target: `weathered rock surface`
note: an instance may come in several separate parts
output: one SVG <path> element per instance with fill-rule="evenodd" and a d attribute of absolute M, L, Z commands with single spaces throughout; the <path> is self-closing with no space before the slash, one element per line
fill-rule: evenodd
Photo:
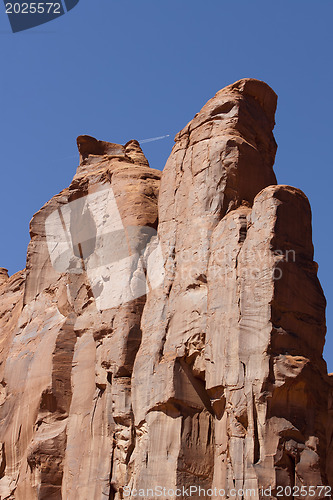
<path fill-rule="evenodd" d="M 321 488 L 321 499 L 333 484 L 333 383 L 322 357 L 325 334 L 325 299 L 317 277 L 317 267 L 313 260 L 310 205 L 304 194 L 294 187 L 278 185 L 272 168 L 277 147 L 272 133 L 277 96 L 265 83 L 246 78 L 218 92 L 178 135 L 163 174 L 150 168 L 136 140 L 123 146 L 80 135 L 78 142 L 81 162 L 71 185 L 45 205 L 32 219 L 26 270 L 11 277 L 0 267 L 0 391 L 0 499 L 117 499 L 137 497 L 131 489 L 198 487 L 224 489 L 226 497 L 247 498 L 240 490 L 255 489 L 250 498 L 264 497 L 261 488 L 271 488 L 271 498 L 279 498 L 277 487 L 303 487 L 304 498 L 311 498 L 310 486 Z M 158 498 L 153 491 L 144 497 Z M 164 498 L 177 498 L 170 491 Z M 201 498 L 193 489 L 192 498 Z"/>

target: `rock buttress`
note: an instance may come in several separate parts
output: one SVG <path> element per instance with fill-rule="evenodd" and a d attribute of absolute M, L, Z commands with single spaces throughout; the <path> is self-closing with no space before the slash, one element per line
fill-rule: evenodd
<path fill-rule="evenodd" d="M 229 490 L 255 489 L 257 499 L 260 489 L 271 487 L 275 497 L 277 487 L 327 485 L 329 478 L 327 457 L 328 383 L 325 363 L 322 359 L 325 331 L 325 300 L 316 274 L 311 235 L 311 214 L 309 204 L 303 193 L 289 186 L 277 186 L 272 168 L 276 149 L 273 133 L 276 95 L 265 83 L 251 80 L 242 80 L 218 92 L 179 134 L 162 176 L 159 201 L 159 237 L 164 257 L 166 277 L 162 286 L 148 295 L 142 318 L 142 342 L 135 361 L 132 382 L 134 417 L 139 434 L 133 456 L 133 466 L 139 467 L 132 484 L 144 487 L 167 483 L 173 488 L 192 485 Z M 158 434 L 163 434 L 163 441 L 154 441 Z"/>
<path fill-rule="evenodd" d="M 30 228 L 31 236 L 27 257 L 26 280 L 22 272 L 9 279 L 5 271 L 1 272 L 4 313 L 1 346 L 1 433 L 2 455 L 0 489 L 0 498 L 31 499 L 80 499 L 112 497 L 111 475 L 123 477 L 133 445 L 133 420 L 130 399 L 133 362 L 141 340 L 140 320 L 146 296 L 136 291 L 144 275 L 140 258 L 141 247 L 148 247 L 157 226 L 157 198 L 160 172 L 150 168 L 136 140 L 123 146 L 107 143 L 82 135 L 78 139 L 81 163 L 70 187 L 53 198 L 33 217 Z M 120 272 L 129 281 L 126 290 L 117 289 Z"/>

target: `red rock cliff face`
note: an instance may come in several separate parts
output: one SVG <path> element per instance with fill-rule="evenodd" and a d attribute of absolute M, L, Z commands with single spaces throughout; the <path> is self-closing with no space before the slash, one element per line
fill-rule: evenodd
<path fill-rule="evenodd" d="M 26 270 L 9 278 L 4 268 L 0 269 L 0 350 L 1 410 L 0 499 L 108 499 L 135 498 L 135 489 L 168 488 L 167 499 L 177 498 L 176 488 L 192 488 L 191 498 L 201 498 L 195 488 L 205 488 L 207 496 L 215 498 L 210 489 L 224 490 L 225 497 L 246 498 L 252 489 L 251 498 L 263 498 L 262 488 L 270 488 L 270 498 L 289 497 L 284 487 L 303 488 L 303 497 L 313 497 L 312 486 L 317 497 L 329 496 L 329 486 L 333 487 L 333 384 L 322 358 L 325 333 L 325 299 L 317 277 L 313 254 L 310 205 L 304 194 L 294 187 L 277 185 L 273 169 L 276 146 L 273 134 L 276 95 L 265 83 L 246 78 L 218 92 L 178 135 L 163 174 L 150 168 L 136 140 L 121 146 L 80 135 L 78 140 L 81 162 L 71 185 L 51 200 L 32 218 Z M 144 497 L 158 498 L 153 490 Z"/>

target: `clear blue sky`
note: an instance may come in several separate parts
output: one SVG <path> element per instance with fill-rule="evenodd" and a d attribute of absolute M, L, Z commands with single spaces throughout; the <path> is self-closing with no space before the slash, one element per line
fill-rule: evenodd
<path fill-rule="evenodd" d="M 278 146 L 275 169 L 279 183 L 288 184 L 301 188 L 310 199 L 313 213 L 313 234 L 316 260 L 319 264 L 319 276 L 328 301 L 327 316 L 328 330 L 325 354 L 329 369 L 333 372 L 333 321 L 332 312 L 333 290 L 330 258 L 332 237 L 331 206 L 332 182 L 333 90 L 333 0 L 251 0 L 224 1 L 218 0 L 80 0 L 79 4 L 69 13 L 49 23 L 25 32 L 13 34 L 2 4 L 0 17 L 1 69 L 1 229 L 0 266 L 7 267 L 11 274 L 25 266 L 29 219 L 51 197 L 69 184 L 74 174 L 78 159 L 75 140 L 78 134 L 89 134 L 101 139 L 122 143 L 132 138 L 143 139 L 170 133 L 171 138 L 146 144 L 144 150 L 152 167 L 162 169 L 171 150 L 173 137 L 217 90 L 243 77 L 251 77 L 265 80 L 279 95 L 275 134 Z"/>

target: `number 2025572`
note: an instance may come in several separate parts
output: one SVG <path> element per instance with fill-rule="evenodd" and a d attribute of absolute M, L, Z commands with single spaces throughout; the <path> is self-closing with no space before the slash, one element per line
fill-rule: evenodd
<path fill-rule="evenodd" d="M 61 3 L 45 2 L 40 2 L 38 3 L 32 2 L 21 3 L 6 3 L 5 5 L 7 14 L 61 14 Z"/>

